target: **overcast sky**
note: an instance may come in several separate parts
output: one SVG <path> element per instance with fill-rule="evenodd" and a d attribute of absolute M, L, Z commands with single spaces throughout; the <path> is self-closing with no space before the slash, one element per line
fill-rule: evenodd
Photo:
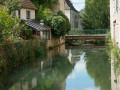
<path fill-rule="evenodd" d="M 72 1 L 75 8 L 79 11 L 82 9 L 84 9 L 85 5 L 85 0 L 70 0 Z"/>

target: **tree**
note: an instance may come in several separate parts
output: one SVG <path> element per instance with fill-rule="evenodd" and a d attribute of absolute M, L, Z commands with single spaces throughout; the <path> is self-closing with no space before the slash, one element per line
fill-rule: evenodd
<path fill-rule="evenodd" d="M 6 8 L 8 8 L 9 12 L 14 14 L 15 16 L 15 11 L 20 9 L 21 7 L 20 1 L 22 0 L 5 0 L 5 2 L 4 3 Z"/>
<path fill-rule="evenodd" d="M 58 3 L 57 2 L 56 0 L 31 0 L 39 9 L 40 4 L 41 5 L 45 8 L 53 9 L 53 6 Z"/>
<path fill-rule="evenodd" d="M 110 10 L 109 5 L 109 0 L 85 0 L 85 5 L 86 3 L 84 13 L 82 17 L 83 19 L 83 25 L 85 29 L 102 29 L 109 28 L 110 24 L 110 12 L 109 8 Z"/>
<path fill-rule="evenodd" d="M 51 15 L 52 14 L 49 8 L 45 8 L 41 5 L 40 7 L 39 5 L 39 8 L 36 14 L 36 20 L 40 21 L 41 20 L 45 20 L 47 16 Z"/>
<path fill-rule="evenodd" d="M 19 20 L 16 16 L 14 19 L 12 14 L 9 14 L 9 13 L 8 9 L 4 8 L 5 9 L 0 9 L 0 35 L 1 37 L 0 38 L 4 40 L 12 39 L 19 36 L 20 26 L 18 26 L 19 22 Z"/>

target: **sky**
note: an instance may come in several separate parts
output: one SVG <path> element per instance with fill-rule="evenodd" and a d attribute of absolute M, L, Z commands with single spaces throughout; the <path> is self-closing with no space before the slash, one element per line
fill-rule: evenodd
<path fill-rule="evenodd" d="M 84 9 L 85 5 L 85 0 L 71 0 L 75 8 L 79 11 L 82 9 Z"/>

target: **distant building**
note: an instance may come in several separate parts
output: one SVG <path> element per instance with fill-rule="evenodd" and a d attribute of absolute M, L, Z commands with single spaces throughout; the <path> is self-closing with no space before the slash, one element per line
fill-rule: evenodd
<path fill-rule="evenodd" d="M 120 47 L 120 0 L 110 0 L 110 21 L 111 35 L 112 41 Z"/>
<path fill-rule="evenodd" d="M 65 0 L 64 4 L 65 2 L 65 15 L 69 18 L 71 25 L 71 29 L 75 29 L 76 28 L 80 30 L 83 28 L 81 26 L 83 25 L 80 25 L 81 23 L 81 18 L 78 11 L 75 9 L 71 1 L 69 0 Z"/>

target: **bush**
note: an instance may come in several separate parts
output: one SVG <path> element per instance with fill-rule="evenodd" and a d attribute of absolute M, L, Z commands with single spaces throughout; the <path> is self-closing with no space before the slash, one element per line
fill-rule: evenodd
<path fill-rule="evenodd" d="M 37 47 L 35 49 L 35 55 L 36 57 L 43 56 L 45 55 L 45 51 L 43 47 L 41 46 Z"/>
<path fill-rule="evenodd" d="M 31 39 L 31 42 L 30 40 L 28 41 L 23 41 L 15 43 L 10 43 L 6 42 L 1 46 L 1 50 L 2 52 L 0 54 L 0 60 L 3 60 L 3 62 L 0 61 L 0 70 L 1 72 L 1 67 L 3 67 L 1 63 L 3 63 L 7 66 L 5 67 L 9 69 L 16 67 L 18 67 L 22 64 L 25 64 L 32 61 L 32 60 L 37 57 L 34 56 L 40 56 L 45 55 L 45 48 L 43 46 L 39 46 L 40 44 L 39 45 L 34 43 Z M 45 45 L 44 43 L 41 45 Z"/>
<path fill-rule="evenodd" d="M 65 32 L 66 28 L 65 23 L 66 23 L 65 19 L 61 16 L 54 16 L 52 19 L 51 23 L 52 29 L 52 33 L 54 36 L 58 36 L 59 37 L 65 35 L 66 31 Z"/>
<path fill-rule="evenodd" d="M 71 27 L 71 25 L 67 16 L 61 11 L 59 11 L 58 14 L 59 15 L 63 17 L 65 19 L 66 23 L 65 22 L 66 28 L 66 33 L 68 33 L 70 31 Z"/>
<path fill-rule="evenodd" d="M 32 30 L 31 29 L 23 28 L 25 29 L 21 30 L 21 33 L 20 38 L 21 36 L 24 40 L 28 39 L 31 39 L 32 37 Z"/>

